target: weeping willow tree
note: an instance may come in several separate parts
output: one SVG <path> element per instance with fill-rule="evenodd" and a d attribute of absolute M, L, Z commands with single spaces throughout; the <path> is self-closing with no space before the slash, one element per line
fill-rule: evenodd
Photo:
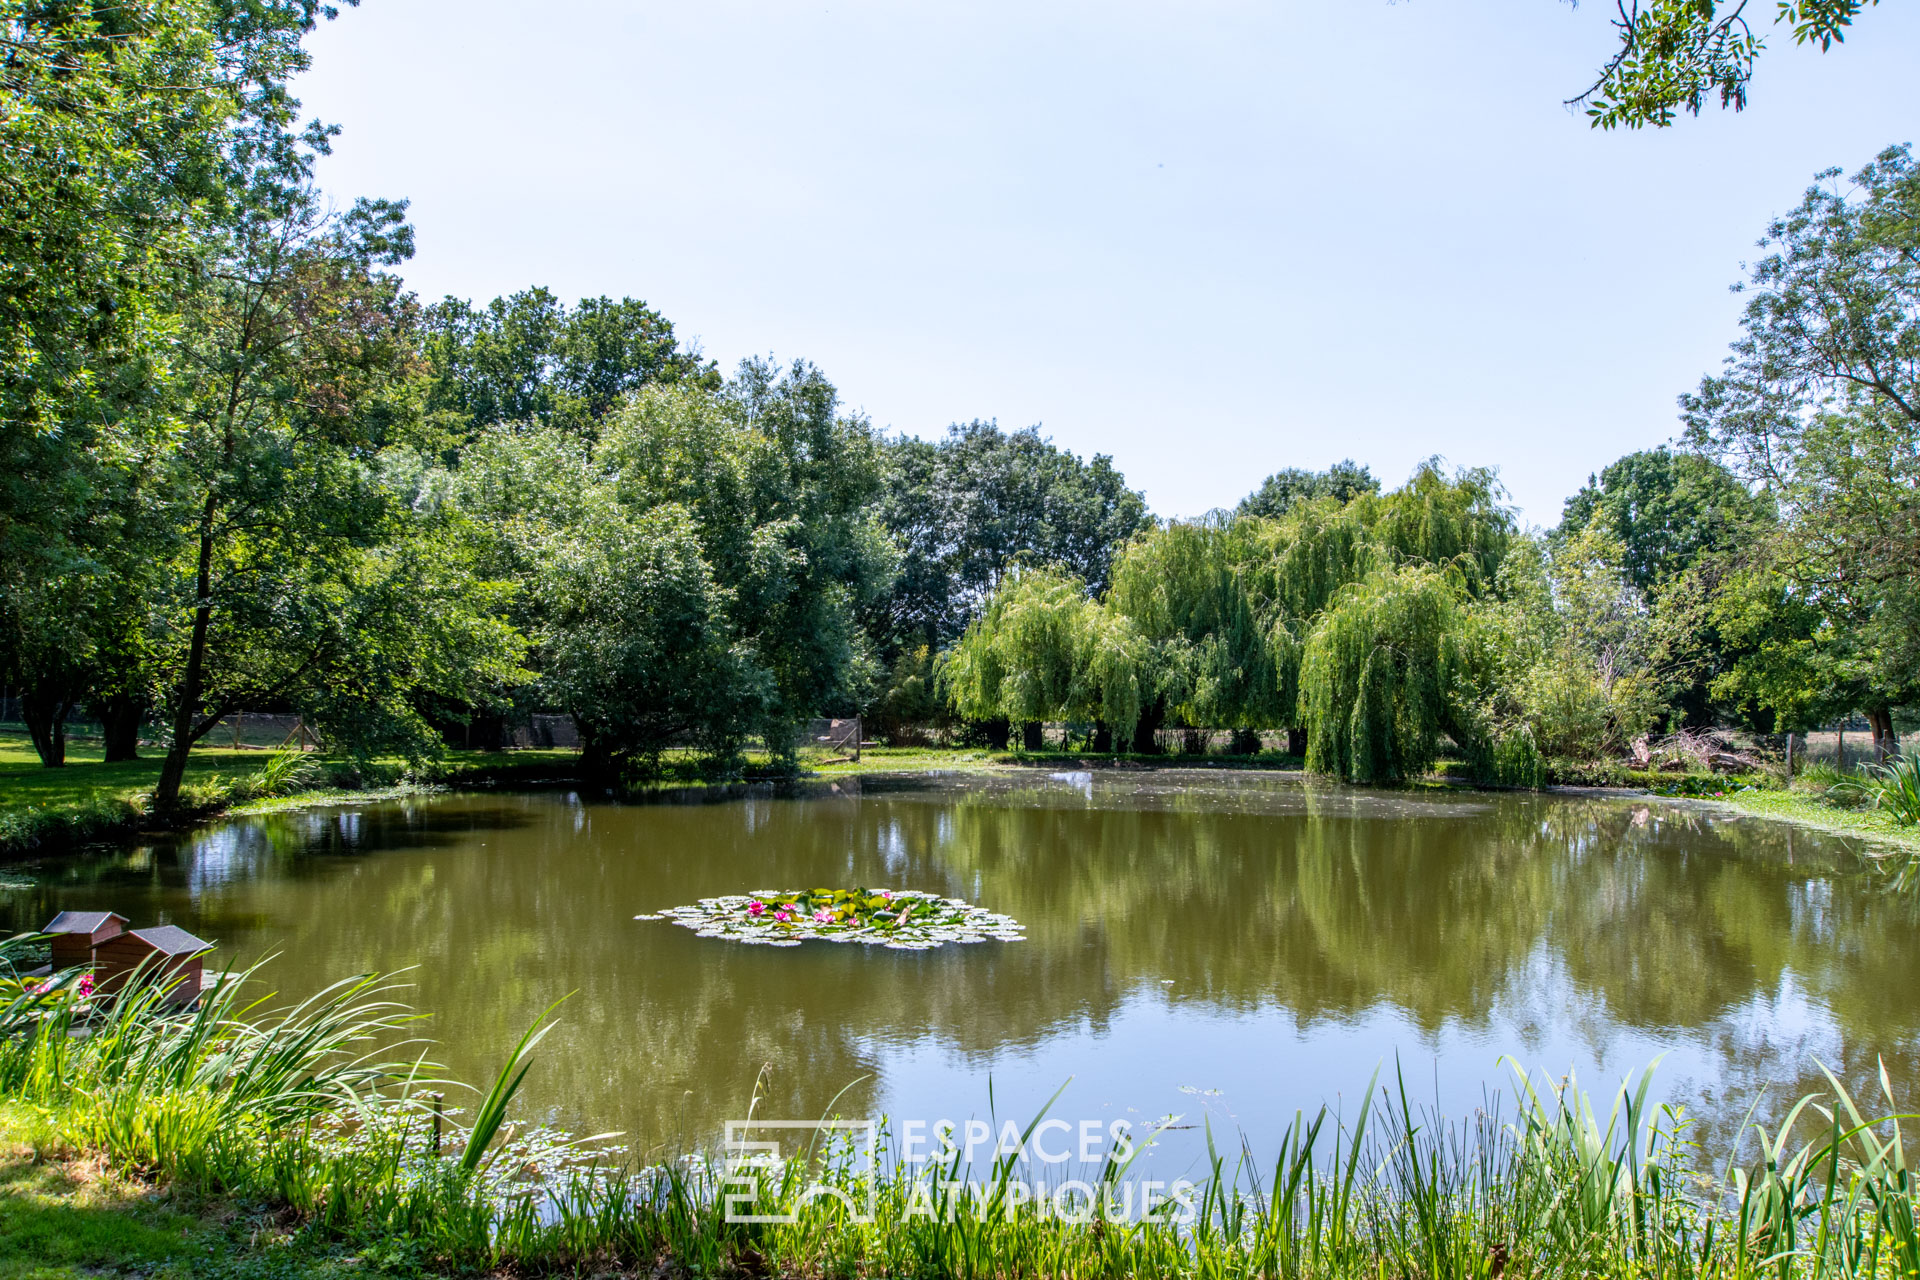
<path fill-rule="evenodd" d="M 945 657 L 939 682 L 960 715 L 977 720 L 1007 719 L 1012 721 L 1099 720 L 1111 727 L 1116 741 L 1130 741 L 1156 684 L 1151 673 L 1151 649 L 1125 619 L 1089 597 L 1081 580 L 1059 570 L 1042 568 L 1019 571 L 1005 579 L 988 606 Z"/>
<path fill-rule="evenodd" d="M 1235 554 L 1233 525 L 1220 522 L 1175 522 L 1140 535 L 1116 558 L 1107 604 L 1129 621 L 1140 640 L 1158 650 L 1159 695 L 1171 715 L 1187 725 L 1254 729 L 1286 723 L 1292 709 L 1292 691 L 1276 666 L 1277 647 L 1247 587 L 1244 558 Z"/>
<path fill-rule="evenodd" d="M 1369 498 L 1343 504 L 1331 498 L 1298 503 L 1277 520 L 1238 520 L 1233 528 L 1234 556 L 1241 566 L 1254 605 L 1267 619 L 1285 621 L 1291 634 L 1302 635 L 1342 588 L 1393 562 L 1374 534 L 1375 503 Z"/>
<path fill-rule="evenodd" d="M 1429 460 L 1398 491 L 1297 501 L 1278 517 L 1247 516 L 1167 524 L 1134 538 L 1116 559 L 1106 599 L 1091 601 L 1080 581 L 1054 571 L 1026 571 L 1008 580 L 947 660 L 946 684 L 959 712 L 974 719 L 1102 719 L 1122 742 L 1137 731 L 1136 750 L 1168 716 L 1192 726 L 1303 731 L 1309 767 L 1358 781 L 1387 781 L 1426 771 L 1446 733 L 1486 772 L 1523 775 L 1530 753 L 1485 726 L 1494 724 L 1459 687 L 1488 670 L 1471 638 L 1466 606 L 1495 590 L 1499 566 L 1515 536 L 1492 471 L 1464 470 L 1450 477 Z"/>
<path fill-rule="evenodd" d="M 1148 714 L 1155 690 L 1155 653 L 1127 618 L 1108 608 L 1093 604 L 1082 616 L 1080 675 L 1069 709 L 1079 718 L 1090 718 L 1110 728 L 1114 744 L 1131 742 L 1136 750 L 1141 749 L 1140 732 L 1155 723 Z"/>
<path fill-rule="evenodd" d="M 1456 594 L 1441 572 L 1428 566 L 1379 571 L 1339 592 L 1306 643 L 1301 669 L 1301 699 L 1308 730 L 1307 768 L 1363 783 L 1392 781 L 1425 773 L 1433 765 L 1442 732 L 1455 722 L 1467 666 Z"/>
<path fill-rule="evenodd" d="M 1272 723 L 1289 731 L 1289 749 L 1298 753 L 1305 723 L 1299 700 L 1299 675 L 1305 640 L 1332 598 L 1343 588 L 1392 562 L 1388 554 L 1373 537 L 1370 502 L 1324 498 L 1298 503 L 1277 520 L 1237 520 L 1232 530 L 1230 551 L 1271 653 L 1278 715 Z"/>
<path fill-rule="evenodd" d="M 1383 497 L 1366 499 L 1378 541 L 1403 562 L 1436 566 L 1465 593 L 1478 597 L 1492 586 L 1515 535 L 1513 518 L 1501 502 L 1504 492 L 1491 468 L 1466 468 L 1447 478 L 1436 457 L 1423 462 L 1404 486 Z"/>

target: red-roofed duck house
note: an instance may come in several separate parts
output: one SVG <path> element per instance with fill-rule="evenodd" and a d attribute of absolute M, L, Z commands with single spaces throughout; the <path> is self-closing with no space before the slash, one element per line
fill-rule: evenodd
<path fill-rule="evenodd" d="M 203 982 L 203 957 L 212 945 L 175 926 L 162 925 L 120 933 L 106 940 L 95 949 L 98 990 L 109 993 L 124 985 L 132 974 L 144 966 L 144 974 L 180 978 L 170 997 L 175 1003 L 187 1003 L 199 997 Z"/>
<path fill-rule="evenodd" d="M 129 922 L 126 917 L 107 911 L 62 911 L 41 932 L 51 935 L 52 969 L 56 971 L 78 967 L 87 967 L 95 964 L 95 951 L 101 944 L 122 933 Z"/>

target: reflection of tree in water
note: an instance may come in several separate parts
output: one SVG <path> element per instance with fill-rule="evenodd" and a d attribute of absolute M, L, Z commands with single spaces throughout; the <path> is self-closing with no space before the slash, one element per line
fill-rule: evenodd
<path fill-rule="evenodd" d="M 563 1103 L 569 1119 L 648 1137 L 703 1136 L 743 1109 L 761 1064 L 775 1063 L 762 1115 L 811 1116 L 890 1045 L 923 1038 L 976 1062 L 1077 1028 L 1105 1028 L 1132 998 L 1307 1027 L 1388 1008 L 1431 1037 L 1445 1027 L 1508 1028 L 1531 1007 L 1564 1023 L 1572 1006 L 1588 1011 L 1579 1032 L 1602 1041 L 1621 1025 L 1661 1038 L 1693 1037 L 1718 1074 L 1677 1084 L 1697 1104 L 1747 1097 L 1770 1078 L 1817 1084 L 1807 1053 L 1829 1053 L 1850 1085 L 1869 1086 L 1879 1051 L 1900 1080 L 1917 1078 L 1914 911 L 1864 880 L 1846 854 L 1790 829 L 1608 799 L 1418 795 L 1316 789 L 1293 779 L 1109 774 L 1087 790 L 1049 782 L 884 785 L 798 804 L 761 795 L 714 805 L 586 806 L 557 797 L 460 797 L 219 827 L 176 849 L 159 848 L 8 903 L 17 928 L 38 924 L 53 906 L 107 906 L 167 917 L 221 939 L 226 957 L 278 950 L 277 983 L 296 992 L 357 969 L 415 966 L 416 998 L 456 1075 L 483 1080 L 528 1020 L 557 995 L 576 990 L 528 1088 L 534 1103 Z M 1028 942 L 906 954 L 851 947 L 745 948 L 629 917 L 724 892 L 856 883 L 938 890 L 1008 912 L 1027 925 Z M 1780 1026 L 1765 1002 L 1784 992 L 1827 1010 L 1831 1026 Z M 872 1083 L 846 1096 L 845 1111 L 867 1107 Z M 1264 1051 L 1254 1022 L 1247 1052 Z"/>
<path fill-rule="evenodd" d="M 1920 1080 L 1920 1007 L 1902 993 L 1919 990 L 1912 901 L 1888 896 L 1845 848 L 1781 825 L 1608 800 L 1515 797 L 1450 813 L 1386 814 L 1341 794 L 1306 798 L 1299 814 L 1049 812 L 1046 838 L 1034 839 L 1024 817 L 983 796 L 957 804 L 950 864 L 970 868 L 1057 958 L 1077 950 L 1103 992 L 1122 992 L 1158 977 L 1175 978 L 1169 998 L 1237 1011 L 1276 1008 L 1308 1023 L 1391 1005 L 1429 1034 L 1450 1021 L 1478 1029 L 1529 1000 L 1590 1007 L 1595 1038 L 1620 1025 L 1660 1038 L 1693 1038 L 1722 1069 L 1718 1081 L 1674 1081 L 1675 1096 L 1730 1120 L 1770 1081 L 1779 1096 L 1825 1086 L 1812 1059 L 1817 1053 L 1858 1096 L 1877 1096 L 1880 1054 L 1897 1082 Z M 1540 993 L 1542 953 L 1570 990 Z M 1831 1021 L 1803 1028 L 1803 1001 Z M 1071 965 L 1049 979 L 1072 985 Z"/>
<path fill-rule="evenodd" d="M 1300 1021 L 1349 1016 L 1390 1000 L 1428 1029 L 1448 1018 L 1479 1018 L 1508 968 L 1539 934 L 1546 910 L 1544 866 L 1534 870 L 1507 841 L 1488 841 L 1477 819 L 1378 820 L 1351 816 L 1337 805 L 1284 816 L 1107 810 L 1032 812 L 963 802 L 956 810 L 946 862 L 979 874 L 992 904 L 1026 921 L 1049 987 L 1075 989 L 1100 976 L 1083 994 L 1116 996 L 1148 982 L 1171 977 L 1173 998 L 1236 1012 L 1284 1008 Z"/>

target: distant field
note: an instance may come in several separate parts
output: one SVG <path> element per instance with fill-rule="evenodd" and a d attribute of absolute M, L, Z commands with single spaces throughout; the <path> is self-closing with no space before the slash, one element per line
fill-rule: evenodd
<path fill-rule="evenodd" d="M 1805 751 L 1804 759 L 1836 761 L 1839 735 L 1832 730 L 1801 734 L 1802 747 L 1796 749 Z M 1857 764 L 1872 758 L 1872 738 L 1866 730 L 1850 730 L 1845 735 L 1845 741 L 1848 763 Z"/>

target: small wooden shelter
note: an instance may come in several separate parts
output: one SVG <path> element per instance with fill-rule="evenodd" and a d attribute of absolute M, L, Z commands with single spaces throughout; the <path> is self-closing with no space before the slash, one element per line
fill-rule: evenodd
<path fill-rule="evenodd" d="M 56 971 L 78 967 L 87 967 L 95 964 L 95 951 L 101 944 L 122 933 L 129 922 L 127 918 L 109 911 L 61 911 L 41 932 L 51 935 L 52 969 Z"/>
<path fill-rule="evenodd" d="M 109 993 L 122 987 L 138 969 L 151 978 L 180 979 L 169 997 L 176 1003 L 189 1003 L 200 995 L 203 985 L 203 954 L 212 949 L 211 944 L 175 926 L 162 925 L 121 933 L 106 940 L 95 950 L 98 990 Z"/>

